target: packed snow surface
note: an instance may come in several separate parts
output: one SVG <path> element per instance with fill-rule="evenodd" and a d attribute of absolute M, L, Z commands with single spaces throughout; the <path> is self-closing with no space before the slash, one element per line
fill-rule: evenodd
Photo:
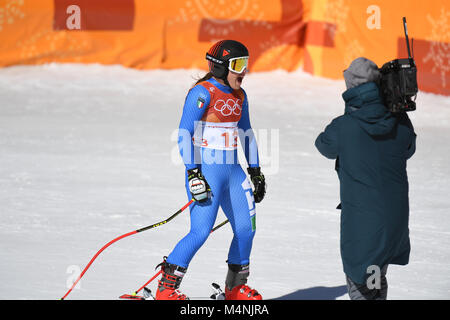
<path fill-rule="evenodd" d="M 184 184 L 184 167 L 181 163 L 176 144 L 176 133 L 187 91 L 204 72 L 198 70 L 142 71 L 113 66 L 65 64 L 52 64 L 40 66 L 22 66 L 0 69 L 0 299 L 58 299 L 64 295 L 76 276 L 103 245 L 118 236 L 165 219 L 187 202 Z M 335 209 L 339 201 L 339 184 L 333 162 L 321 156 L 314 146 L 315 138 L 333 118 L 343 113 L 344 107 L 341 95 L 345 88 L 344 82 L 317 78 L 302 72 L 275 71 L 268 73 L 249 73 L 242 83 L 249 97 L 251 121 L 259 143 L 263 170 L 268 186 L 266 198 L 257 207 L 257 229 L 252 252 L 249 285 L 260 291 L 265 299 L 348 299 L 339 248 L 340 211 Z M 417 98 L 417 111 L 409 113 L 418 136 L 416 155 L 407 163 L 410 186 L 410 232 L 412 248 L 409 265 L 403 267 L 392 265 L 388 269 L 389 299 L 450 299 L 450 141 L 450 98 L 421 92 Z M 117 299 L 122 293 L 132 293 L 152 276 L 157 265 L 189 230 L 189 214 L 187 210 L 168 224 L 118 241 L 99 256 L 67 299 Z M 226 259 L 233 232 L 228 224 L 211 235 L 192 261 L 181 287 L 182 291 L 193 298 L 206 298 L 211 294 L 210 283 L 215 282 L 223 285 L 227 269 Z M 225 219 L 223 212 L 219 211 L 217 224 Z M 247 168 L 243 156 L 240 163 Z"/>

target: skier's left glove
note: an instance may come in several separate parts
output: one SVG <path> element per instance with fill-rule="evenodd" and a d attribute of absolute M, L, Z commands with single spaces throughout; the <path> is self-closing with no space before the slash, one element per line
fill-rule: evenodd
<path fill-rule="evenodd" d="M 255 202 L 258 203 L 262 201 L 265 195 L 266 191 L 266 187 L 265 178 L 261 171 L 260 167 L 249 167 L 247 170 L 250 175 L 251 179 L 252 182 L 255 188 L 253 192 L 254 196 Z"/>
<path fill-rule="evenodd" d="M 210 197 L 211 191 L 210 187 L 202 173 L 199 168 L 192 169 L 188 170 L 187 169 L 189 188 L 192 196 L 195 200 L 199 202 L 203 202 L 207 201 Z"/>

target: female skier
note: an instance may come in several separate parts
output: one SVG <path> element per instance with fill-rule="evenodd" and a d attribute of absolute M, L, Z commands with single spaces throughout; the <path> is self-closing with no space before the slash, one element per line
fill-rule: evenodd
<path fill-rule="evenodd" d="M 259 166 L 257 145 L 250 124 L 247 96 L 241 85 L 247 69 L 249 54 L 247 48 L 239 42 L 231 40 L 222 40 L 213 45 L 206 55 L 208 61 L 209 71 L 189 92 L 186 98 L 179 128 L 179 143 L 180 152 L 186 167 L 186 186 L 188 198 L 196 200 L 190 207 L 191 228 L 189 233 L 181 239 L 170 254 L 161 265 L 163 278 L 159 279 L 156 300 L 184 300 L 188 298 L 178 290 L 182 279 L 192 258 L 208 237 L 214 225 L 220 206 L 230 222 L 234 235 L 228 254 L 228 271 L 225 283 L 225 299 L 230 300 L 261 300 L 262 296 L 255 290 L 246 285 L 249 272 L 249 260 L 255 229 L 255 204 L 261 201 L 265 194 L 265 180 Z M 255 188 L 254 193 L 248 179 L 238 162 L 237 149 L 238 135 L 240 139 L 249 166 L 248 171 Z"/>

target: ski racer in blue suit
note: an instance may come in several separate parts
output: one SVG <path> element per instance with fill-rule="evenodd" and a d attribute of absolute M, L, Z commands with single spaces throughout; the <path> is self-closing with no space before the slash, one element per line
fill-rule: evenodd
<path fill-rule="evenodd" d="M 255 290 L 246 285 L 249 272 L 250 255 L 256 226 L 255 202 L 261 202 L 265 193 L 265 179 L 260 170 L 257 144 L 250 124 L 248 100 L 245 92 L 240 86 L 245 75 L 248 58 L 248 51 L 240 42 L 225 39 L 215 44 L 206 55 L 228 63 L 228 68 L 218 68 L 210 61 L 210 72 L 191 89 L 186 98 L 179 127 L 179 147 L 186 169 L 186 188 L 189 199 L 197 200 L 190 206 L 191 229 L 188 234 L 180 240 L 162 265 L 163 273 L 157 292 L 157 299 L 184 299 L 188 298 L 177 290 L 192 258 L 207 239 L 215 223 L 219 208 L 223 210 L 231 225 L 234 234 L 230 247 L 227 261 L 229 268 L 225 284 L 225 294 L 227 299 L 235 299 L 258 300 L 262 299 L 261 295 Z M 240 139 L 248 165 L 248 171 L 255 188 L 254 193 L 250 182 L 238 161 L 238 138 Z"/>

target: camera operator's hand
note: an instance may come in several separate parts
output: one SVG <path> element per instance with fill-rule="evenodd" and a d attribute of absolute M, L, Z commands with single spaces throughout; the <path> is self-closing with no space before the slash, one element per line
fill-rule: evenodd
<path fill-rule="evenodd" d="M 192 196 L 195 200 L 199 202 L 203 202 L 207 201 L 210 197 L 211 189 L 201 171 L 199 168 L 192 169 L 188 170 L 187 169 L 189 188 Z"/>
<path fill-rule="evenodd" d="M 266 187 L 265 178 L 261 171 L 260 167 L 249 167 L 247 170 L 250 175 L 251 179 L 252 182 L 255 188 L 253 192 L 254 196 L 255 202 L 258 203 L 262 201 L 265 195 L 266 191 Z"/>

